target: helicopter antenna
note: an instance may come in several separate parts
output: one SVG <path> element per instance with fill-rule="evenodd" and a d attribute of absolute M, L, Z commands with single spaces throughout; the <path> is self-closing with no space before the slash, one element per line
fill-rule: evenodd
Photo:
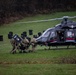
<path fill-rule="evenodd" d="M 58 20 L 66 19 L 71 18 L 69 19 L 76 18 L 76 16 L 71 17 L 67 16 L 64 16 L 60 18 L 49 19 L 45 20 L 37 20 L 33 21 L 21 22 L 17 22 L 17 24 L 21 24 L 19 23 L 23 24 L 22 23 L 28 24 L 29 23 L 34 23 L 45 22 Z"/>

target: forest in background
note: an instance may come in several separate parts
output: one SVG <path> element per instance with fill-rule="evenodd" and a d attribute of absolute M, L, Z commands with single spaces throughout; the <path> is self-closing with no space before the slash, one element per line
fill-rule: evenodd
<path fill-rule="evenodd" d="M 46 14 L 62 11 L 62 12 L 69 11 L 76 11 L 76 0 L 0 0 L 0 25 L 7 23 L 9 23 L 15 21 L 19 19 L 22 19 L 23 17 L 39 14 Z"/>

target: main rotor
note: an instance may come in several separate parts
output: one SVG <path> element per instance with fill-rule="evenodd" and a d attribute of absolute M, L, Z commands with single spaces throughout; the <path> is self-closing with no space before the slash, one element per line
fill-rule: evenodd
<path fill-rule="evenodd" d="M 20 24 L 21 23 L 21 24 L 24 23 L 26 24 L 33 23 L 45 22 L 58 20 L 62 20 L 67 21 L 69 19 L 71 19 L 76 18 L 76 16 L 71 16 L 73 17 L 68 16 L 64 16 L 60 18 L 47 19 L 45 20 L 37 20 L 24 22 L 18 22 L 16 22 Z"/>

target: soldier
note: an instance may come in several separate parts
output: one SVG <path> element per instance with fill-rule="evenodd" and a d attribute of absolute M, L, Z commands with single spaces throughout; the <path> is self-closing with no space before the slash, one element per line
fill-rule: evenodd
<path fill-rule="evenodd" d="M 36 46 L 37 48 L 37 42 L 35 37 L 33 37 L 30 42 L 32 46 L 32 50 L 34 53 Z"/>
<path fill-rule="evenodd" d="M 14 53 L 12 54 L 16 53 L 17 48 L 19 51 L 19 43 L 17 42 L 16 41 L 13 37 L 11 40 L 10 38 L 10 42 L 13 48 L 12 49 L 10 53 Z"/>
<path fill-rule="evenodd" d="M 26 52 L 29 52 L 29 49 L 28 51 L 30 44 L 29 46 L 29 42 L 27 38 L 25 37 L 24 39 L 23 37 L 19 47 L 22 51 L 23 49 L 24 54 Z"/>

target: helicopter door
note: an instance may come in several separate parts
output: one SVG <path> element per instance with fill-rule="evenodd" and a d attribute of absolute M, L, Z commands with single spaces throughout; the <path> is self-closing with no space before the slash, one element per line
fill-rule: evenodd
<path fill-rule="evenodd" d="M 61 30 L 57 31 L 57 37 L 59 41 L 63 42 L 64 40 L 64 31 L 59 31 Z"/>

